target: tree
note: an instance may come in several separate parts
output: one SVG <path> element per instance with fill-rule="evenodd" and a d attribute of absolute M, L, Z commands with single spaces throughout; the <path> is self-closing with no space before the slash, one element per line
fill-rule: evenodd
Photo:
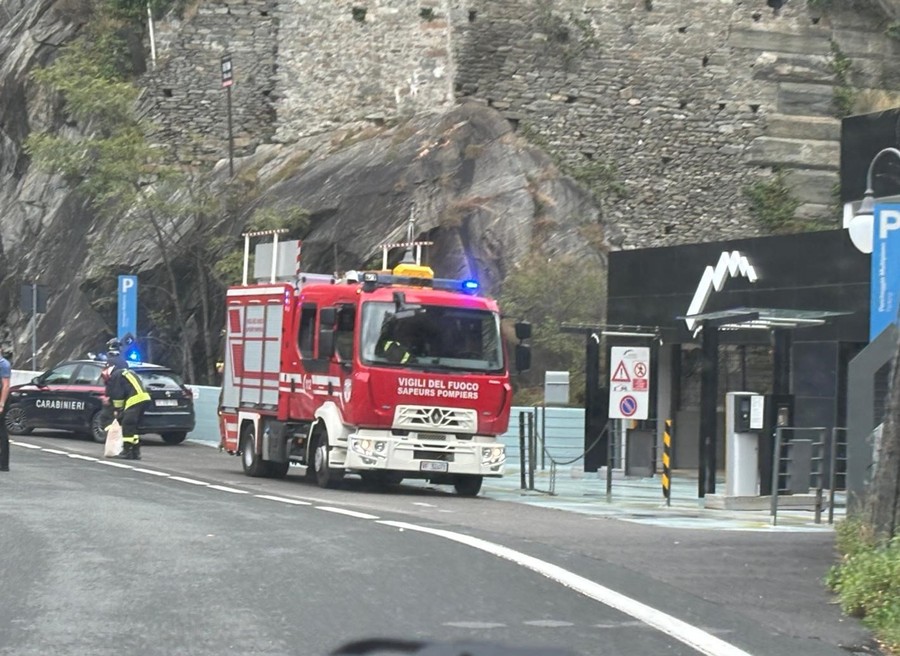
<path fill-rule="evenodd" d="M 165 152 L 149 139 L 153 126 L 136 114 L 137 87 L 128 79 L 130 72 L 125 41 L 120 36 L 121 22 L 107 18 L 90 23 L 83 34 L 62 48 L 60 56 L 49 66 L 36 72 L 35 77 L 40 83 L 61 95 L 70 128 L 60 132 L 48 130 L 31 133 L 24 145 L 38 167 L 63 176 L 68 183 L 86 197 L 98 214 L 115 225 L 124 219 L 130 227 L 146 226 L 162 263 L 172 307 L 172 322 L 182 336 L 187 326 L 183 298 L 176 267 L 183 221 L 191 205 L 175 192 L 190 188 L 190 181 L 185 174 L 165 160 Z M 196 379 L 191 351 L 182 340 L 181 363 L 186 379 L 191 382 Z"/>
<path fill-rule="evenodd" d="M 568 370 L 570 374 L 570 387 L 580 393 L 584 385 L 584 339 L 579 336 L 561 332 L 562 323 L 585 323 L 594 324 L 602 322 L 605 309 L 605 271 L 597 261 L 580 260 L 564 255 L 550 257 L 535 250 L 515 267 L 504 281 L 500 301 L 504 315 L 532 322 L 534 365 L 530 373 L 523 377 L 520 385 L 536 388 L 523 397 L 537 402 L 541 384 L 546 370 Z"/>

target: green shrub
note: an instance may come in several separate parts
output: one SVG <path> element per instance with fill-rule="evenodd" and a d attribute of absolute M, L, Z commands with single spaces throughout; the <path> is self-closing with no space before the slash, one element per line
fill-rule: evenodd
<path fill-rule="evenodd" d="M 842 561 L 831 569 L 826 582 L 838 594 L 842 610 L 849 615 L 861 618 L 890 649 L 900 649 L 900 539 L 896 538 L 886 545 L 877 543 L 870 528 L 860 522 L 846 521 L 837 526 L 837 546 L 842 555 Z"/>

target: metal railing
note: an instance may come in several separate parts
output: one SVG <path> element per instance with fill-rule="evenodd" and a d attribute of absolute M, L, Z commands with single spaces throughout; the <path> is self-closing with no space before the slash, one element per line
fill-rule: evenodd
<path fill-rule="evenodd" d="M 798 492 L 792 478 L 803 463 L 799 462 L 793 447 L 800 442 L 785 438 L 790 435 L 816 433 L 817 440 L 801 440 L 810 443 L 809 477 L 801 487 L 807 494 L 812 488 L 814 492 L 814 520 L 816 524 L 821 523 L 822 512 L 827 502 L 829 525 L 834 523 L 835 494 L 838 487 L 838 479 L 843 478 L 842 489 L 846 488 L 846 428 L 842 427 L 831 428 L 825 427 L 778 427 L 776 431 L 772 472 L 772 489 L 770 513 L 772 517 L 772 524 L 776 526 L 780 496 Z M 806 470 L 801 470 L 801 476 Z"/>

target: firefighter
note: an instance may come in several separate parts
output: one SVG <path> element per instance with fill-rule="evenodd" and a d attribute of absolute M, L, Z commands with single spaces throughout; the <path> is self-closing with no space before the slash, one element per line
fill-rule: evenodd
<path fill-rule="evenodd" d="M 106 393 L 111 403 L 115 418 L 119 420 L 122 426 L 123 440 L 123 452 L 119 457 L 130 460 L 141 460 L 138 428 L 139 422 L 147 405 L 150 401 L 150 397 L 144 388 L 137 374 L 129 369 L 108 364 L 103 370 L 103 377 L 106 384 Z"/>
<path fill-rule="evenodd" d="M 412 357 L 411 347 L 412 345 L 412 331 L 410 327 L 401 323 L 394 325 L 389 335 L 380 342 L 378 353 L 390 362 L 395 363 L 406 364 Z"/>

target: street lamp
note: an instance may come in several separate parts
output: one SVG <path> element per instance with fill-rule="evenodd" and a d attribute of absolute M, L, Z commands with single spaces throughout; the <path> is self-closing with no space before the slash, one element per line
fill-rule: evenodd
<path fill-rule="evenodd" d="M 872 159 L 868 168 L 866 180 L 866 190 L 860 206 L 848 224 L 847 229 L 852 242 L 857 249 L 864 253 L 871 253 L 873 249 L 874 217 L 875 200 L 873 188 L 873 176 L 874 166 L 881 156 L 887 153 L 894 154 L 900 161 L 900 150 L 890 147 L 881 150 Z"/>

